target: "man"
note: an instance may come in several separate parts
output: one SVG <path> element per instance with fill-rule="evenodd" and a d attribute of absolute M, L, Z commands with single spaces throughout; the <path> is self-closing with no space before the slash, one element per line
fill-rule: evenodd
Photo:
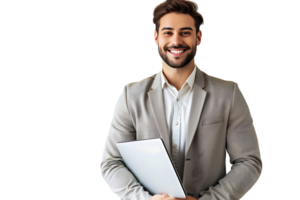
<path fill-rule="evenodd" d="M 116 105 L 114 115 L 108 136 L 101 164 L 102 175 L 112 190 L 124 200 L 175 200 L 165 194 L 149 194 L 125 166 L 116 146 L 117 142 L 155 138 L 162 138 L 173 161 L 180 177 L 183 185 L 188 194 L 185 200 L 233 200 L 240 199 L 255 183 L 261 174 L 262 163 L 257 139 L 249 109 L 236 83 L 219 79 L 208 75 L 203 72 L 195 65 L 194 58 L 196 51 L 196 46 L 200 45 L 202 33 L 199 28 L 203 21 L 202 16 L 197 11 L 197 5 L 190 1 L 178 0 L 168 0 L 155 8 L 153 21 L 156 25 L 154 36 L 162 61 L 162 71 L 139 82 L 127 84 L 124 89 Z M 230 157 L 231 170 L 227 175 L 225 163 L 226 149 Z"/>

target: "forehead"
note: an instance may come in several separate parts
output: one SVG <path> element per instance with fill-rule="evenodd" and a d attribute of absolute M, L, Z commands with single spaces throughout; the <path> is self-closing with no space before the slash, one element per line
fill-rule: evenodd
<path fill-rule="evenodd" d="M 160 20 L 160 30 L 165 27 L 170 27 L 175 29 L 176 30 L 181 28 L 182 27 L 191 27 L 194 31 L 195 29 L 194 20 L 189 14 L 175 13 L 167 13 L 169 14 L 165 14 Z"/>

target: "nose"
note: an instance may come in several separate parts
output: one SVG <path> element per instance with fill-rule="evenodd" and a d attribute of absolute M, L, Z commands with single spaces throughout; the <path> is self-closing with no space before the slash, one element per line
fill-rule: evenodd
<path fill-rule="evenodd" d="M 168 48 L 167 46 L 167 49 L 174 48 L 183 48 L 187 49 L 190 48 L 186 45 L 182 44 L 182 36 L 181 38 L 180 34 L 174 33 L 170 39 L 171 43 L 170 44 Z"/>
<path fill-rule="evenodd" d="M 184 46 L 180 43 L 182 43 L 182 37 L 181 39 L 180 34 L 176 33 L 175 32 L 171 39 L 172 43 L 172 46 L 176 47 L 180 46 Z"/>

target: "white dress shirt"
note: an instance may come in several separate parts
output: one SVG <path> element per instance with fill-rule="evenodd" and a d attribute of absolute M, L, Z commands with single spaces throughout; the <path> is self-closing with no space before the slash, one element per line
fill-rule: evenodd
<path fill-rule="evenodd" d="M 191 106 L 193 91 L 193 87 L 195 78 L 196 70 L 196 64 L 194 69 L 186 81 L 182 86 L 178 92 L 175 86 L 170 85 L 168 81 L 164 75 L 163 71 L 161 71 L 161 79 L 164 99 L 164 103 L 167 123 L 169 134 L 171 134 L 172 140 L 171 144 L 172 146 L 171 150 L 172 154 L 171 156 L 177 170 L 182 181 L 183 179 L 183 175 L 185 156 L 185 142 L 188 129 L 188 125 L 189 117 Z"/>

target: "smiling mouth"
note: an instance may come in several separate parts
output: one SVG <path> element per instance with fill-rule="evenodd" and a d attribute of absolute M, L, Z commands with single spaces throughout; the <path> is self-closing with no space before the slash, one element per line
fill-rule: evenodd
<path fill-rule="evenodd" d="M 174 50 L 170 51 L 172 50 L 167 50 L 171 55 L 175 56 L 179 56 L 183 54 L 184 54 L 184 52 L 188 49 L 183 49 L 185 50 Z"/>
<path fill-rule="evenodd" d="M 182 50 L 184 51 L 180 50 L 171 50 L 174 52 L 170 52 L 172 51 L 168 49 L 167 51 L 171 53 L 182 53 L 186 51 L 187 49 Z"/>

